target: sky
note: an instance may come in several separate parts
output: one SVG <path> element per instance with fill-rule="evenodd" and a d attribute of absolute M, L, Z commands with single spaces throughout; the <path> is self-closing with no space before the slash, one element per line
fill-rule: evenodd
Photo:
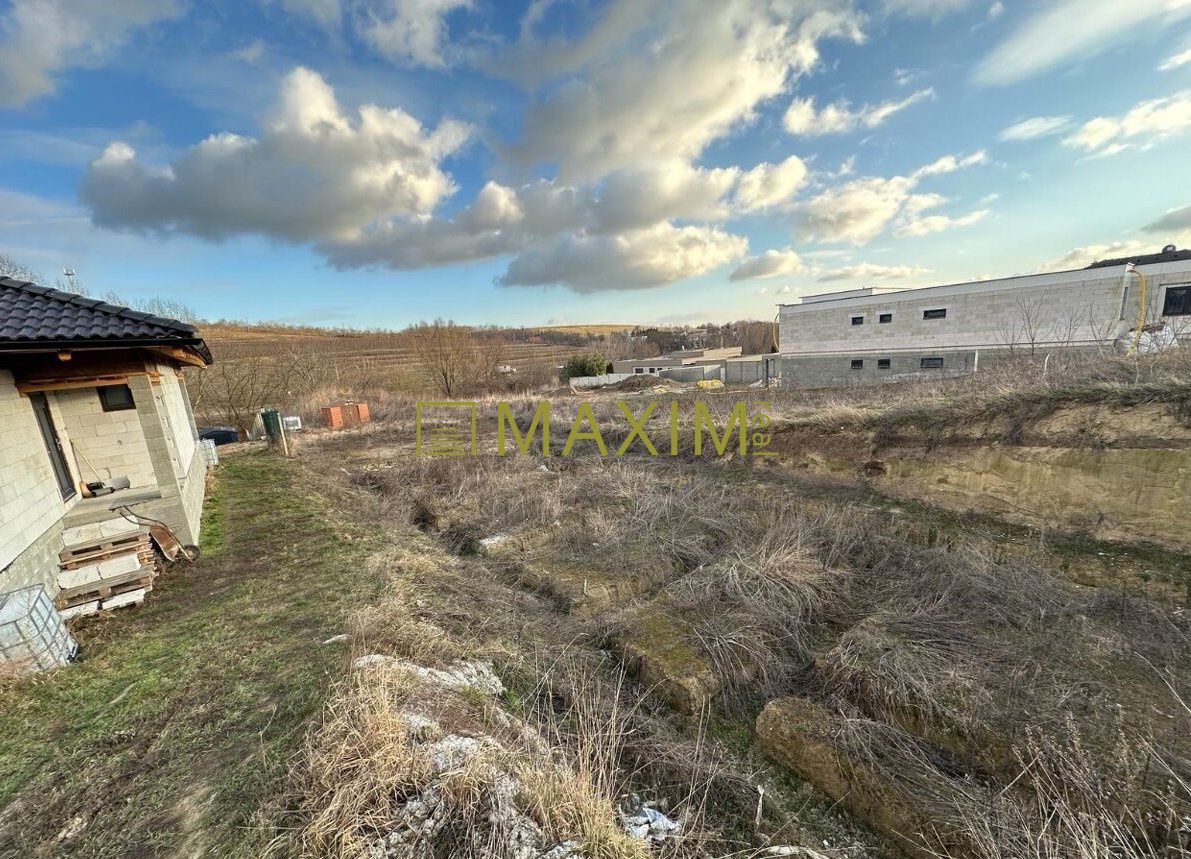
<path fill-rule="evenodd" d="M 0 0 L 0 249 L 56 282 L 68 266 L 91 294 L 180 300 L 206 318 L 357 327 L 398 327 L 436 316 L 470 324 L 698 323 L 774 316 L 777 304 L 805 295 L 869 285 L 916 286 L 1078 267 L 1102 258 L 1191 244 L 1191 0 L 195 0 Z"/>

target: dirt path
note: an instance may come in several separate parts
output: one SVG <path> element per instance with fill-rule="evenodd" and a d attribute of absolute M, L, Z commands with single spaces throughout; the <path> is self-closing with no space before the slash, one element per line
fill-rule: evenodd
<path fill-rule="evenodd" d="M 167 570 L 144 605 L 84 624 L 76 631 L 84 652 L 80 664 L 0 691 L 0 856 L 258 856 L 279 802 L 288 762 L 347 659 L 343 648 L 320 642 L 341 631 L 347 613 L 375 596 L 381 583 L 361 563 L 384 539 L 373 522 L 347 524 L 344 510 L 328 511 L 325 500 L 305 486 L 299 465 L 258 452 L 226 458 L 206 511 L 202 558 L 195 564 Z"/>

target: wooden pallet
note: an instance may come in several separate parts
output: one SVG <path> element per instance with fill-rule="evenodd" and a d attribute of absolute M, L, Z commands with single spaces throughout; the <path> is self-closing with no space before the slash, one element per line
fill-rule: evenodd
<path fill-rule="evenodd" d="M 151 590 L 156 571 L 151 567 L 142 567 L 136 571 L 60 590 L 54 600 L 59 609 L 69 608 L 79 604 L 108 598 L 123 593 L 141 588 Z"/>
<path fill-rule="evenodd" d="M 149 533 L 148 528 L 140 528 L 122 535 L 111 537 L 98 541 L 73 545 L 65 548 L 58 554 L 63 565 L 89 563 L 114 555 L 121 554 L 140 549 L 142 544 L 148 547 Z"/>
<path fill-rule="evenodd" d="M 70 570 L 130 554 L 136 554 L 142 562 L 155 564 L 155 556 L 151 542 L 147 536 L 143 536 L 136 541 L 124 543 L 113 547 L 100 547 L 87 551 L 80 550 L 73 552 L 70 558 L 61 560 L 59 565 L 62 570 Z"/>

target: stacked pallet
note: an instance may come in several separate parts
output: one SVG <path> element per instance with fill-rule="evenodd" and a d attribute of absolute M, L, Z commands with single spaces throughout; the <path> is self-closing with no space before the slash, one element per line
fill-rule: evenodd
<path fill-rule="evenodd" d="M 148 528 L 134 526 L 121 517 L 104 522 L 67 529 L 64 535 L 66 546 L 60 554 L 60 570 L 57 580 L 59 589 L 55 602 L 64 618 L 80 616 L 141 602 L 151 589 L 157 570 Z"/>

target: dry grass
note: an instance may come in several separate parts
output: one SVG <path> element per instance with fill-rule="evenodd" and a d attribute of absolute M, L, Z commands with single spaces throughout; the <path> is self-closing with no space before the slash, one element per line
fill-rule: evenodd
<path fill-rule="evenodd" d="M 484 536 L 512 534 L 522 547 L 492 569 L 583 567 L 641 585 L 582 631 L 624 631 L 643 608 L 665 606 L 726 685 L 717 703 L 734 715 L 748 715 L 770 697 L 795 693 L 826 703 L 847 716 L 848 731 L 839 741 L 856 762 L 902 785 L 939 826 L 939 855 L 1091 859 L 1159 855 L 1170 846 L 1174 816 L 1191 810 L 1188 712 L 1191 617 L 1142 600 L 1075 587 L 1055 564 L 1026 560 L 957 531 L 937 541 L 934 526 L 823 496 L 814 502 L 749 483 L 745 466 L 637 457 L 614 459 L 480 456 L 466 459 L 401 459 L 363 481 L 450 550 L 468 554 Z M 536 727 L 566 758 L 580 786 L 593 786 L 599 810 L 628 785 L 652 784 L 694 820 L 709 806 L 714 821 L 750 819 L 751 775 L 664 731 L 644 708 L 622 707 L 626 690 L 554 676 L 530 696 Z M 1043 411 L 1071 402 L 1129 404 L 1191 401 L 1191 386 L 1176 361 L 1099 366 L 1093 375 L 1051 364 L 1046 377 L 993 375 L 914 388 L 930 400 L 907 405 L 904 390 L 851 399 L 790 392 L 772 395 L 774 410 L 813 426 L 933 425 L 936 421 Z M 557 831 L 583 829 L 585 812 L 566 799 L 576 788 L 554 779 L 539 788 L 536 815 Z M 690 840 L 688 855 L 720 855 L 745 846 L 730 838 Z M 581 737 L 603 728 L 600 748 L 614 757 L 595 760 Z M 615 401 L 592 400 L 597 416 L 621 421 Z M 513 403 L 524 427 L 534 411 L 532 397 Z M 714 414 L 726 416 L 731 400 L 708 398 Z M 553 409 L 559 423 L 577 407 L 573 399 Z"/>

